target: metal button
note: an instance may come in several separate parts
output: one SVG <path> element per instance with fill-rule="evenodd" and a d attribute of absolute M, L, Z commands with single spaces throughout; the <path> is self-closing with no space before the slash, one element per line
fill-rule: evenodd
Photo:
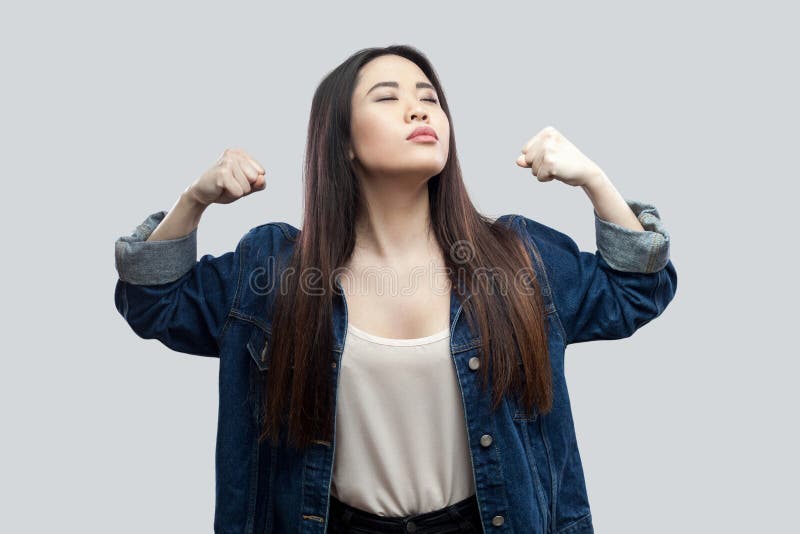
<path fill-rule="evenodd" d="M 412 521 L 409 521 L 406 526 L 406 531 L 410 533 L 416 532 L 417 528 L 416 524 Z"/>
<path fill-rule="evenodd" d="M 485 434 L 480 438 L 480 442 L 483 447 L 487 447 L 491 445 L 493 439 L 489 434 Z"/>
<path fill-rule="evenodd" d="M 504 522 L 504 517 L 501 515 L 497 515 L 492 518 L 492 524 L 495 526 L 502 526 Z"/>
<path fill-rule="evenodd" d="M 478 357 L 471 357 L 468 363 L 470 369 L 472 370 L 476 370 L 480 367 L 480 362 Z"/>

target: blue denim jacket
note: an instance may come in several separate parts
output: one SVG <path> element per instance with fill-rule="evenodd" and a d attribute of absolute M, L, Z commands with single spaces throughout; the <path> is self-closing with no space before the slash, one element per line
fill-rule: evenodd
<path fill-rule="evenodd" d="M 318 440 L 304 452 L 256 442 L 262 419 L 258 374 L 268 372 L 270 363 L 271 311 L 281 270 L 285 268 L 299 230 L 285 222 L 270 222 L 250 229 L 231 252 L 196 257 L 196 229 L 186 236 L 170 240 L 145 242 L 167 212 L 162 210 L 147 217 L 130 235 L 119 237 L 114 246 L 118 279 L 115 289 L 115 306 L 135 333 L 146 339 L 156 339 L 171 349 L 188 354 L 219 357 L 219 404 L 216 452 L 216 496 L 214 528 L 216 533 L 322 533 L 326 531 L 336 437 L 332 442 Z M 564 374 L 564 350 L 568 344 L 594 340 L 626 338 L 662 313 L 677 291 L 677 275 L 669 256 L 669 236 L 654 206 L 626 199 L 646 231 L 636 232 L 595 216 L 597 253 L 582 252 L 568 235 L 517 213 L 498 217 L 525 240 L 540 282 L 550 328 L 549 343 L 554 389 L 553 411 L 543 415 L 526 410 L 508 395 L 497 412 L 491 413 L 474 368 L 481 338 L 468 327 L 454 290 L 450 298 L 451 353 L 461 391 L 476 492 L 485 533 L 592 533 L 593 526 Z M 337 388 L 347 321 L 345 298 L 337 294 L 334 303 L 334 347 L 330 357 L 331 379 Z"/>

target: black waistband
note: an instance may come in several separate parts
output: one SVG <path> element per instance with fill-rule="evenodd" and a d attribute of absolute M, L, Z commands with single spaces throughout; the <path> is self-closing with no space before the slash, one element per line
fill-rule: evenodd
<path fill-rule="evenodd" d="M 472 496 L 439 510 L 402 517 L 381 516 L 349 505 L 330 495 L 330 520 L 358 527 L 379 529 L 388 527 L 397 532 L 413 532 L 416 528 L 425 529 L 450 525 L 459 526 L 465 522 L 469 522 L 476 525 L 480 523 L 477 499 L 474 493 Z"/>

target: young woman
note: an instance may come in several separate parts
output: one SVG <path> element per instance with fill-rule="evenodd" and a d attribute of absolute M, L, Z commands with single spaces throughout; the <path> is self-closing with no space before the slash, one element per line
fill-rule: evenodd
<path fill-rule="evenodd" d="M 213 203 L 228 203 L 265 188 L 266 170 L 243 150 L 226 150 L 216 164 L 186 189 L 171 210 L 156 212 L 116 244 L 116 307 L 137 334 L 180 352 L 220 357 L 215 532 L 483 532 L 590 533 L 594 531 L 564 375 L 564 349 L 570 343 L 627 337 L 662 313 L 677 289 L 677 275 L 669 256 L 669 236 L 654 206 L 622 197 L 605 173 L 554 128 L 543 128 L 525 144 L 517 162 L 539 179 L 582 188 L 593 204 L 598 252 L 584 252 L 567 235 L 525 216 L 510 213 L 493 220 L 476 212 L 462 180 L 448 105 L 441 84 L 425 55 L 407 45 L 359 50 L 325 77 L 314 94 L 308 132 L 303 231 L 281 221 L 252 227 L 230 253 L 196 258 L 196 232 L 203 211 Z"/>

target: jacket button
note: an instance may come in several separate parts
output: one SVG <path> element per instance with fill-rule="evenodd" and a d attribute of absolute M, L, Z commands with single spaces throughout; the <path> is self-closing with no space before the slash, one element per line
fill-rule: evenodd
<path fill-rule="evenodd" d="M 468 363 L 470 369 L 472 370 L 476 370 L 480 367 L 480 362 L 478 357 L 471 357 Z"/>
<path fill-rule="evenodd" d="M 493 439 L 489 434 L 485 434 L 480 438 L 480 442 L 483 447 L 487 447 L 491 445 Z"/>
<path fill-rule="evenodd" d="M 492 518 L 492 524 L 495 526 L 502 526 L 504 522 L 504 517 L 501 515 L 497 515 Z"/>
<path fill-rule="evenodd" d="M 412 521 L 409 521 L 406 526 L 406 532 L 407 532 L 411 533 L 416 532 L 417 528 L 416 524 Z"/>

